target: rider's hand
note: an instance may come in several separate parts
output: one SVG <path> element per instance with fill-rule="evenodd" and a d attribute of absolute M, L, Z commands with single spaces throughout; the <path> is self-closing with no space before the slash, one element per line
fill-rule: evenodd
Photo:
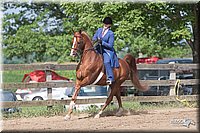
<path fill-rule="evenodd" d="M 97 42 L 99 43 L 97 44 L 102 44 L 102 40 L 100 39 L 99 38 Z"/>

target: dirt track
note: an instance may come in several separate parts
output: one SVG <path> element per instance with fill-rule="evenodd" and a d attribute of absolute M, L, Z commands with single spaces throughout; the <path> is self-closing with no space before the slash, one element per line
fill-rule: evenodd
<path fill-rule="evenodd" d="M 3 121 L 3 130 L 6 131 L 10 130 L 14 131 L 18 130 L 31 131 L 46 131 L 44 132 L 53 131 L 109 131 L 145 131 L 173 131 L 182 131 L 180 130 L 189 131 L 199 131 L 198 124 L 199 126 L 198 112 L 198 108 L 177 108 L 175 109 L 164 109 L 145 111 L 136 112 L 132 111 L 125 112 L 123 117 L 119 117 L 113 116 L 112 112 L 108 113 L 104 113 L 102 117 L 98 119 L 96 119 L 86 114 L 77 115 L 73 115 L 70 121 L 64 121 L 63 116 L 57 116 L 46 118 L 48 117 L 25 118 L 6 120 Z M 195 125 L 191 124 L 187 127 L 180 123 L 180 122 L 188 118 L 194 121 Z M 178 122 L 176 122 L 179 121 L 179 125 Z"/>

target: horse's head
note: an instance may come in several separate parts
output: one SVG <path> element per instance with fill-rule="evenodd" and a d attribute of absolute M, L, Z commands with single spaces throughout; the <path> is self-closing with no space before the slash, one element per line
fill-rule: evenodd
<path fill-rule="evenodd" d="M 83 51 L 84 45 L 84 41 L 83 37 L 81 33 L 81 31 L 77 32 L 75 32 L 74 35 L 73 39 L 73 43 L 71 51 L 70 56 L 74 56 L 78 55 L 78 52 Z"/>
<path fill-rule="evenodd" d="M 91 48 L 92 47 L 93 47 L 92 43 L 90 39 L 90 38 L 86 32 L 80 30 L 79 32 L 75 32 L 74 35 L 73 39 L 73 43 L 71 51 L 70 56 L 74 56 L 78 55 L 79 52 L 83 52 L 83 51 Z"/>

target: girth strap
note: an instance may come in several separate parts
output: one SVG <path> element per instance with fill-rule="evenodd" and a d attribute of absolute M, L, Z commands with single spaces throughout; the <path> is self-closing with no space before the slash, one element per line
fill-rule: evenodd
<path fill-rule="evenodd" d="M 91 84 L 94 84 L 95 86 L 96 83 L 100 81 L 100 80 L 103 76 L 104 72 L 103 74 L 102 70 L 96 80 Z"/>
<path fill-rule="evenodd" d="M 102 69 L 96 80 L 92 83 L 94 85 L 100 81 L 104 74 L 104 68 L 105 70 L 104 66 L 104 64 L 102 68 Z"/>

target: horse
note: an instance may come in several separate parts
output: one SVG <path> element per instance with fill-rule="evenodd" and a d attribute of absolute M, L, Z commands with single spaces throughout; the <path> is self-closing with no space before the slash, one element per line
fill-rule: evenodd
<path fill-rule="evenodd" d="M 73 43 L 71 50 L 70 55 L 74 57 L 80 54 L 80 60 L 77 66 L 76 71 L 75 91 L 74 92 L 69 106 L 67 115 L 63 118 L 66 120 L 69 120 L 73 111 L 75 104 L 76 99 L 81 87 L 82 87 L 93 84 L 103 86 L 107 85 L 106 82 L 106 73 L 105 75 L 103 60 L 102 55 L 97 52 L 96 51 L 90 38 L 86 32 L 84 31 L 80 31 L 78 32 L 74 32 L 74 36 L 72 41 Z M 139 80 L 136 62 L 135 58 L 130 54 L 126 54 L 123 59 L 118 58 L 119 60 L 119 68 L 113 68 L 113 70 L 115 81 L 110 85 L 109 86 L 110 88 L 110 92 L 108 96 L 106 101 L 100 110 L 98 114 L 96 114 L 94 118 L 99 118 L 106 107 L 109 105 L 113 98 L 113 96 L 116 96 L 118 103 L 118 107 L 119 105 L 118 112 L 115 114 L 120 114 L 123 110 L 120 92 L 120 87 L 123 82 L 128 79 L 131 79 L 132 82 L 135 87 L 141 91 L 147 91 L 148 89 L 148 85 L 141 85 L 140 81 Z"/>

